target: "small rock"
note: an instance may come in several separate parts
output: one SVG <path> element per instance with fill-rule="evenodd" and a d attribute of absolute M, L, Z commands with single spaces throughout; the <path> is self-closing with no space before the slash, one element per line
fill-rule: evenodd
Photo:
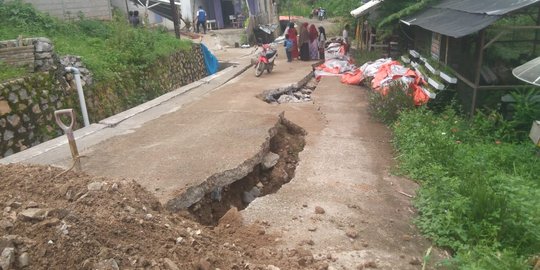
<path fill-rule="evenodd" d="M 98 263 L 94 265 L 94 269 L 99 270 L 119 270 L 119 267 L 116 261 L 116 260 L 111 258 L 111 259 L 99 261 Z"/>
<path fill-rule="evenodd" d="M 363 264 L 364 268 L 376 268 L 378 267 L 376 263 L 376 262 L 373 261 L 369 261 Z"/>
<path fill-rule="evenodd" d="M 346 235 L 351 238 L 354 239 L 356 239 L 358 236 L 358 232 L 356 230 L 352 229 L 348 229 L 346 232 Z"/>
<path fill-rule="evenodd" d="M 318 214 L 325 214 L 325 210 L 321 207 L 320 206 L 316 206 L 315 209 L 315 213 Z"/>
<path fill-rule="evenodd" d="M 145 217 L 146 220 L 151 220 L 153 217 L 153 215 L 149 213 L 150 214 L 146 214 Z"/>
<path fill-rule="evenodd" d="M 7 247 L 3 249 L 3 250 L 0 257 L 0 269 L 11 269 L 12 264 L 14 263 L 15 257 L 15 248 L 11 247 Z"/>
<path fill-rule="evenodd" d="M 422 262 L 419 258 L 416 257 L 412 258 L 409 262 L 409 264 L 414 265 L 421 265 L 422 263 Z"/>
<path fill-rule="evenodd" d="M 27 209 L 30 208 L 37 208 L 38 206 L 38 204 L 36 202 L 32 201 L 28 202 L 28 203 L 26 207 Z"/>
<path fill-rule="evenodd" d="M 163 264 L 164 262 L 165 269 L 172 270 L 179 270 L 178 266 L 170 259 L 169 258 L 165 258 L 164 260 L 163 258 Z"/>
<path fill-rule="evenodd" d="M 176 244 L 181 244 L 184 240 L 184 238 L 182 237 L 178 237 L 176 240 Z"/>
<path fill-rule="evenodd" d="M 265 186 L 260 182 L 258 182 L 256 186 L 257 188 L 261 189 Z"/>
<path fill-rule="evenodd" d="M 14 201 L 10 203 L 9 202 L 8 206 L 14 209 L 16 209 L 22 206 L 22 203 L 20 202 Z"/>
<path fill-rule="evenodd" d="M 124 208 L 124 210 L 130 213 L 130 214 L 134 214 L 136 211 L 136 209 L 128 205 L 127 204 Z"/>
<path fill-rule="evenodd" d="M 119 184 L 117 183 L 113 183 L 111 187 L 111 190 L 114 191 L 118 190 L 119 188 Z"/>
<path fill-rule="evenodd" d="M 268 265 L 266 268 L 266 270 L 280 270 L 280 268 L 273 265 Z"/>
<path fill-rule="evenodd" d="M 25 221 L 40 221 L 44 220 L 48 213 L 48 211 L 44 209 L 36 208 L 30 208 L 20 212 L 18 216 L 20 220 Z"/>
<path fill-rule="evenodd" d="M 0 228 L 4 230 L 6 230 L 12 228 L 14 226 L 13 223 L 7 220 L 0 220 Z"/>
<path fill-rule="evenodd" d="M 317 227 L 309 227 L 308 230 L 309 231 L 313 232 L 317 230 Z"/>
<path fill-rule="evenodd" d="M 273 167 L 277 164 L 279 159 L 279 155 L 275 153 L 271 152 L 269 152 L 263 159 L 262 163 L 261 164 L 264 170 L 265 170 L 269 169 Z"/>
<path fill-rule="evenodd" d="M 104 183 L 102 182 L 93 182 L 87 185 L 87 189 L 90 191 L 97 191 L 101 190 L 102 186 L 103 188 Z"/>
<path fill-rule="evenodd" d="M 404 241 L 411 241 L 412 240 L 412 236 L 408 235 L 403 235 L 403 237 L 402 237 Z"/>
<path fill-rule="evenodd" d="M 303 204 L 302 207 L 307 208 L 309 206 L 307 204 Z"/>
<path fill-rule="evenodd" d="M 211 270 L 211 265 L 206 259 L 202 259 L 199 261 L 198 268 L 196 269 L 201 270 Z"/>
<path fill-rule="evenodd" d="M 30 258 L 28 253 L 27 252 L 23 252 L 18 258 L 18 264 L 22 269 L 30 264 Z"/>
<path fill-rule="evenodd" d="M 242 198 L 243 202 L 247 204 L 251 203 L 254 200 L 260 195 L 260 191 L 255 185 L 250 191 L 244 192 L 243 191 Z"/>
<path fill-rule="evenodd" d="M 55 226 L 59 224 L 60 224 L 60 220 L 56 218 L 50 218 L 52 219 L 45 220 L 38 224 L 42 225 L 40 226 L 49 227 Z"/>

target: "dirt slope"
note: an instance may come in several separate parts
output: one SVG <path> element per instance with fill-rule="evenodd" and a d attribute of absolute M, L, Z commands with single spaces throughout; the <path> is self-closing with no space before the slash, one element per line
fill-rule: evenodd
<path fill-rule="evenodd" d="M 233 209 L 226 214 L 215 228 L 204 227 L 188 218 L 186 214 L 173 214 L 166 211 L 156 198 L 133 181 L 109 179 L 89 176 L 83 173 L 67 172 L 53 167 L 14 165 L 1 165 L 0 170 L 0 205 L 3 209 L 0 219 L 0 250 L 2 254 L 0 266 L 6 269 L 214 269 L 326 269 L 326 261 L 315 261 L 310 253 L 301 249 L 279 251 L 272 246 L 280 236 L 266 234 L 266 225 L 259 222 L 249 226 L 243 226 L 240 215 Z"/>

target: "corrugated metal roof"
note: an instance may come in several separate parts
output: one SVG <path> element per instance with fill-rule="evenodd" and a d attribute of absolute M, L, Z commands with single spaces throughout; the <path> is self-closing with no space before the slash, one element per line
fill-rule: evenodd
<path fill-rule="evenodd" d="M 520 9 L 540 2 L 540 0 L 444 0 L 433 7 L 429 7 L 422 11 L 400 21 L 408 25 L 415 25 L 434 32 L 457 38 L 465 36 L 476 32 L 487 27 L 499 19 L 504 15 Z"/>
<path fill-rule="evenodd" d="M 449 1 L 443 1 L 442 3 L 435 5 L 436 8 L 451 9 L 465 12 L 470 13 L 485 14 L 490 15 L 503 15 L 530 5 L 539 2 L 539 0 L 453 0 Z"/>

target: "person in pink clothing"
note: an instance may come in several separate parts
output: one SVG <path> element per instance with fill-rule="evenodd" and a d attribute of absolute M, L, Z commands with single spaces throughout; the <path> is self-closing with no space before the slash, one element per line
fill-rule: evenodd
<path fill-rule="evenodd" d="M 309 47 L 310 59 L 313 60 L 318 60 L 319 58 L 319 47 L 318 38 L 319 34 L 315 25 L 311 24 L 309 28 Z"/>
<path fill-rule="evenodd" d="M 298 48 L 298 34 L 295 28 L 295 26 L 293 22 L 292 21 L 289 25 L 289 27 L 287 33 L 289 37 L 290 40 L 292 41 L 293 45 L 291 49 L 291 55 L 292 59 L 297 59 L 299 55 Z"/>

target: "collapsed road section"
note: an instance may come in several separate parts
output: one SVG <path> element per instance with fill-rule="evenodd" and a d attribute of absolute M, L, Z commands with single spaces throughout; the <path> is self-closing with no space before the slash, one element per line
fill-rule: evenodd
<path fill-rule="evenodd" d="M 223 215 L 233 206 L 241 210 L 257 197 L 275 192 L 284 184 L 290 181 L 294 176 L 294 172 L 298 163 L 298 153 L 302 151 L 305 143 L 304 138 L 306 131 L 288 120 L 281 113 L 276 124 L 267 131 L 269 135 L 260 147 L 260 151 L 250 158 L 235 168 L 214 174 L 198 185 L 190 187 L 167 202 L 166 206 L 169 210 L 176 211 L 187 209 L 203 224 L 212 225 L 216 224 L 219 218 Z"/>
<path fill-rule="evenodd" d="M 306 134 L 303 129 L 286 119 L 281 115 L 280 120 L 270 132 L 274 135 L 270 138 L 268 148 L 263 149 L 258 157 L 263 157 L 261 162 L 255 165 L 250 173 L 228 185 L 224 186 L 217 186 L 205 194 L 201 200 L 189 207 L 189 210 L 198 221 L 206 225 L 216 225 L 221 217 L 233 206 L 240 210 L 243 209 L 258 197 L 273 193 L 280 189 L 282 185 L 288 183 L 294 176 L 299 160 L 298 154 L 303 150 L 305 142 L 304 137 Z"/>

